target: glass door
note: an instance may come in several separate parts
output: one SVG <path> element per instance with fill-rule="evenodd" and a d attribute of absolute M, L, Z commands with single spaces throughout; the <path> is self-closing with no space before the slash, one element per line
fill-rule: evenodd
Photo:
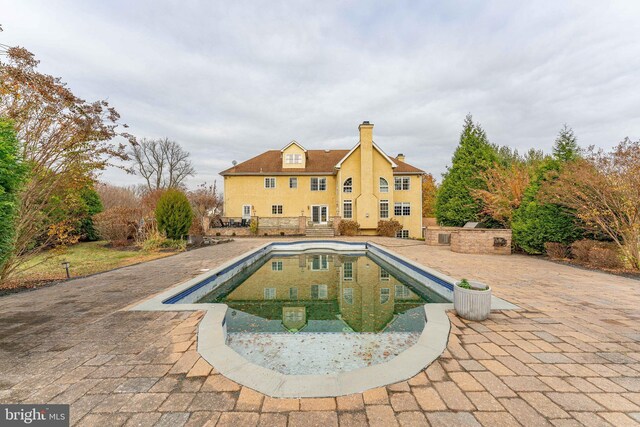
<path fill-rule="evenodd" d="M 327 223 L 328 219 L 328 205 L 314 205 L 311 207 L 312 213 L 312 223 L 323 224 Z"/>

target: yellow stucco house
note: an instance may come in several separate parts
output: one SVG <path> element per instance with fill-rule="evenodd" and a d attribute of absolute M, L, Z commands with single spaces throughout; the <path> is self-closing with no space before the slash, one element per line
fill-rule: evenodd
<path fill-rule="evenodd" d="M 256 217 L 261 229 L 278 231 L 287 235 L 289 230 L 298 230 L 308 235 L 321 236 L 332 235 L 341 218 L 359 222 L 361 235 L 374 235 L 379 221 L 394 218 L 403 226 L 397 237 L 422 237 L 422 202 L 421 179 L 424 171 L 405 163 L 402 153 L 395 157 L 388 156 L 373 140 L 373 124 L 366 121 L 359 125 L 359 141 L 351 150 L 308 150 L 296 141 L 292 141 L 280 150 L 270 150 L 219 173 L 224 177 L 224 217 L 248 220 Z"/>

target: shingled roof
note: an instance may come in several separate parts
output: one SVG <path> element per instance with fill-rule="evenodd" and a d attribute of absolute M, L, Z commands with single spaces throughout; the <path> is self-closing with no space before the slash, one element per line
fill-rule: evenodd
<path fill-rule="evenodd" d="M 281 150 L 269 150 L 257 156 L 236 165 L 221 172 L 220 175 L 279 175 L 324 174 L 329 175 L 334 174 L 338 171 L 335 167 L 351 150 L 307 150 L 306 168 L 282 168 Z M 392 160 L 398 165 L 394 170 L 394 174 L 420 174 L 425 172 L 395 158 Z"/>

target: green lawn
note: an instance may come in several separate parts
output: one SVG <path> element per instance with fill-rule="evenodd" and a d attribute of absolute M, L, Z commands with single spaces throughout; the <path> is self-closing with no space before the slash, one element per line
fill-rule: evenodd
<path fill-rule="evenodd" d="M 30 283 L 62 279 L 66 277 L 65 268 L 60 264 L 64 261 L 69 261 L 71 277 L 82 276 L 110 270 L 119 267 L 172 255 L 177 252 L 150 252 L 128 248 L 114 248 L 106 246 L 106 242 L 86 242 L 74 245 L 62 250 L 47 251 L 40 254 L 19 267 L 19 271 L 15 274 L 12 287 L 20 286 L 17 282 L 30 282 Z"/>

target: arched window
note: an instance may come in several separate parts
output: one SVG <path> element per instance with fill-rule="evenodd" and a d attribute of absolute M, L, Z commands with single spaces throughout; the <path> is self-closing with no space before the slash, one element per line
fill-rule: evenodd
<path fill-rule="evenodd" d="M 380 177 L 379 180 L 379 191 L 382 193 L 387 193 L 389 190 L 389 186 L 388 181 L 384 178 Z"/>
<path fill-rule="evenodd" d="M 346 193 L 352 193 L 353 186 L 352 185 L 352 178 L 349 178 L 345 180 L 343 184 L 343 192 Z"/>

